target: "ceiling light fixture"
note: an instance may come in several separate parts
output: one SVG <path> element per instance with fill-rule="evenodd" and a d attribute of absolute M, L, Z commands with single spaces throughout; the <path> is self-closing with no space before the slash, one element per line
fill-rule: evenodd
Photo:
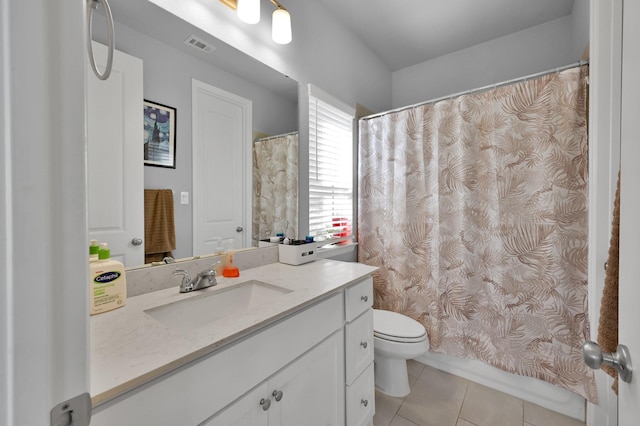
<path fill-rule="evenodd" d="M 289 44 L 292 40 L 291 18 L 289 13 L 277 0 L 270 0 L 277 8 L 273 13 L 272 18 L 272 40 L 279 44 Z"/>
<path fill-rule="evenodd" d="M 269 0 L 277 7 L 272 16 L 272 38 L 275 43 L 282 44 L 289 44 L 292 40 L 291 17 L 288 11 L 276 0 Z M 246 23 L 255 24 L 260 21 L 260 0 L 220 0 L 223 4 L 232 9 L 237 11 L 238 18 Z"/>
<path fill-rule="evenodd" d="M 257 24 L 260 20 L 260 0 L 237 0 L 237 15 L 240 20 L 248 24 Z"/>

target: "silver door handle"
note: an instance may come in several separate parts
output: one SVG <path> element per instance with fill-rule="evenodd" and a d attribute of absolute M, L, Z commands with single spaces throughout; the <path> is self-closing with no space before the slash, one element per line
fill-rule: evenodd
<path fill-rule="evenodd" d="M 632 376 L 632 368 L 630 354 L 628 348 L 624 345 L 618 345 L 616 352 L 611 353 L 603 352 L 597 343 L 590 341 L 588 341 L 583 344 L 583 359 L 588 366 L 593 369 L 600 369 L 603 365 L 607 365 L 616 369 L 621 380 L 628 383 L 631 382 Z"/>
<path fill-rule="evenodd" d="M 131 244 L 134 246 L 138 246 L 142 244 L 143 242 L 144 241 L 140 238 L 134 238 L 131 240 Z"/>

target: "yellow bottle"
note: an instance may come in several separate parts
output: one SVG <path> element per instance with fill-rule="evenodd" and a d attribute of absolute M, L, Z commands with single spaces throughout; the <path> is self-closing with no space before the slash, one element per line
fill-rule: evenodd
<path fill-rule="evenodd" d="M 110 259 L 110 251 L 106 243 L 101 243 L 98 254 L 99 260 L 95 262 L 90 263 L 90 314 L 93 315 L 109 311 L 124 306 L 126 301 L 126 279 L 124 266 L 121 262 Z"/>

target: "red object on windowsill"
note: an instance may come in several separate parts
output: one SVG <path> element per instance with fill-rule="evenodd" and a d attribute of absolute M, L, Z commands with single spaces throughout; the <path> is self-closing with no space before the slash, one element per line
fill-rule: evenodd
<path fill-rule="evenodd" d="M 339 230 L 339 232 L 334 232 L 332 237 L 340 237 L 338 238 L 345 237 L 351 235 L 351 227 L 348 219 L 344 217 L 334 217 L 332 225 L 334 230 Z"/>

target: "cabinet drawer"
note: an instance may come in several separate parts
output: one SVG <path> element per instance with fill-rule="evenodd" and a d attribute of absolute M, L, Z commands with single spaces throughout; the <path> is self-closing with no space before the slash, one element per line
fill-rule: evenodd
<path fill-rule="evenodd" d="M 373 281 L 371 277 L 368 278 L 346 289 L 345 294 L 345 307 L 346 321 L 350 322 L 357 317 L 363 312 L 372 306 L 373 300 Z"/>
<path fill-rule="evenodd" d="M 347 405 L 346 409 L 347 415 L 347 426 L 363 426 L 372 424 L 373 416 L 375 412 L 375 397 L 374 374 L 374 366 L 371 362 L 366 369 L 357 379 L 352 385 L 348 386 L 346 391 L 347 397 L 346 401 Z"/>
<path fill-rule="evenodd" d="M 373 327 L 373 310 L 369 309 L 354 321 L 346 325 L 345 341 L 346 357 L 346 383 L 351 384 L 373 360 L 374 356 Z"/>

